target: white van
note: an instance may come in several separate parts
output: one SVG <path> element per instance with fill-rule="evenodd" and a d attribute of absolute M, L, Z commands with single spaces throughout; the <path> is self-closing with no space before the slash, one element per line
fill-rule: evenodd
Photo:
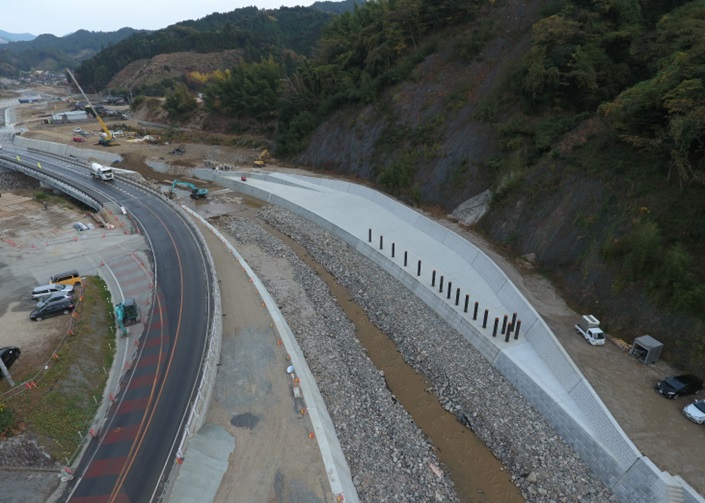
<path fill-rule="evenodd" d="M 33 289 L 32 294 L 32 299 L 42 299 L 57 292 L 72 293 L 74 289 L 73 285 L 61 284 L 49 284 L 47 285 L 39 286 Z"/>

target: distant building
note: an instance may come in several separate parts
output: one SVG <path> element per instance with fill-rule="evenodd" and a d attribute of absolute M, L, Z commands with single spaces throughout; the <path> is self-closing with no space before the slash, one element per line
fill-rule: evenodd
<path fill-rule="evenodd" d="M 71 122 L 84 121 L 88 120 L 88 113 L 85 111 L 68 111 L 66 112 L 52 114 L 52 121 L 66 123 Z"/>

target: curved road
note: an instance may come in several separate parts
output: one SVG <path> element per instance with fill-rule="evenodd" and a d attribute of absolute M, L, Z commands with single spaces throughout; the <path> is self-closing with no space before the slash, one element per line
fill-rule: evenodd
<path fill-rule="evenodd" d="M 210 327 L 212 308 L 210 304 L 210 274 L 205 258 L 191 227 L 167 201 L 124 181 L 105 182 L 92 179 L 86 169 L 37 154 L 6 147 L 0 158 L 14 159 L 15 155 L 35 166 L 41 161 L 43 173 L 69 180 L 71 184 L 102 202 L 111 200 L 124 207 L 150 239 L 154 254 L 155 278 L 155 297 L 136 359 L 121 380 L 121 393 L 111 407 L 104 427 L 90 443 L 75 474 L 75 480 L 67 486 L 61 501 L 84 502 L 114 502 L 151 501 L 159 498 L 167 476 L 175 460 L 177 445 L 195 394 Z"/>

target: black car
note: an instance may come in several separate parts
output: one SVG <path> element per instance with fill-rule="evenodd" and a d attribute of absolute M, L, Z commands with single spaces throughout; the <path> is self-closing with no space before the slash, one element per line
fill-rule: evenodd
<path fill-rule="evenodd" d="M 21 352 L 19 348 L 12 346 L 0 348 L 0 358 L 4 364 L 6 368 L 10 368 L 15 361 L 19 358 Z M 4 377 L 1 371 L 0 373 L 0 378 Z"/>
<path fill-rule="evenodd" d="M 35 308 L 37 309 L 41 309 L 45 306 L 54 303 L 60 302 L 64 302 L 68 298 L 73 298 L 72 293 L 56 292 L 42 299 L 36 303 Z"/>
<path fill-rule="evenodd" d="M 45 318 L 60 314 L 67 314 L 74 310 L 74 303 L 72 297 L 67 297 L 61 301 L 51 303 L 45 305 L 41 308 L 36 309 L 30 313 L 30 319 L 33 320 L 40 321 Z"/>
<path fill-rule="evenodd" d="M 693 375 L 681 375 L 673 377 L 669 377 L 656 384 L 655 388 L 658 393 L 667 398 L 672 399 L 678 398 L 680 396 L 689 395 L 697 393 L 703 389 L 703 380 Z"/>

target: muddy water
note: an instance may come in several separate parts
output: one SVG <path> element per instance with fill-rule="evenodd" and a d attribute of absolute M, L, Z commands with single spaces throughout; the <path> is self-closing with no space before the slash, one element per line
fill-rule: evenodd
<path fill-rule="evenodd" d="M 440 460 L 450 471 L 460 501 L 464 503 L 519 503 L 524 501 L 517 487 L 511 482 L 509 473 L 487 447 L 467 428 L 452 415 L 442 408 L 435 395 L 426 391 L 431 385 L 422 374 L 416 372 L 410 365 L 406 364 L 392 341 L 372 324 L 362 307 L 352 300 L 347 290 L 336 282 L 332 275 L 309 255 L 304 248 L 286 236 L 264 223 L 260 222 L 272 233 L 289 245 L 326 283 L 343 310 L 356 327 L 356 334 L 375 366 L 384 373 L 389 388 L 433 445 Z"/>

